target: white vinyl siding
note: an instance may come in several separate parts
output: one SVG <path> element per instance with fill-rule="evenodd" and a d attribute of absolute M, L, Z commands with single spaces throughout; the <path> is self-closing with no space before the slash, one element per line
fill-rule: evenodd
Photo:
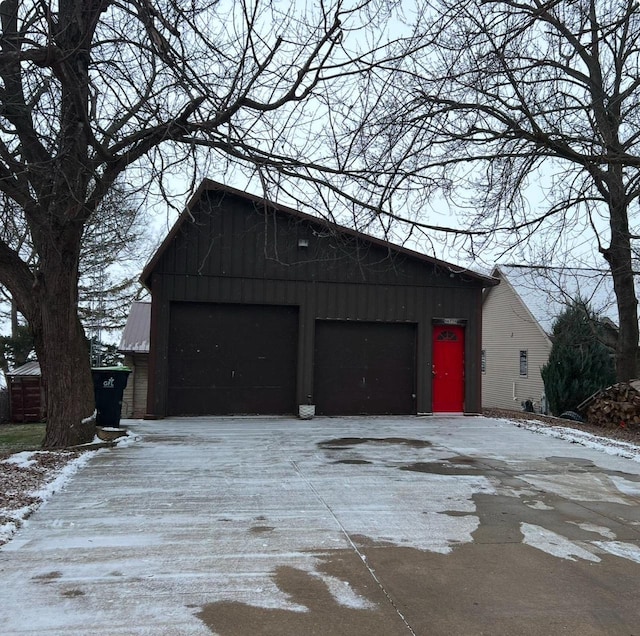
<path fill-rule="evenodd" d="M 551 347 L 551 342 L 507 280 L 502 279 L 499 285 L 488 290 L 483 303 L 483 337 L 482 348 L 485 352 L 486 369 L 482 376 L 482 395 L 483 407 L 521 410 L 521 403 L 530 399 L 537 411 L 545 390 L 539 370 L 547 362 Z M 521 375 L 521 354 L 526 351 L 527 376 Z"/>
<path fill-rule="evenodd" d="M 137 354 L 125 354 L 125 365 L 131 369 L 128 379 L 127 385 L 124 391 L 121 415 L 122 418 L 141 418 L 145 415 L 146 411 L 147 388 L 148 382 L 148 354 L 135 353 Z"/>

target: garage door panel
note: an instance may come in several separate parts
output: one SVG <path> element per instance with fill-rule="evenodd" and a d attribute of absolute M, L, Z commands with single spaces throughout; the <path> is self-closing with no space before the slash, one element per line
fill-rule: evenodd
<path fill-rule="evenodd" d="M 241 413 L 274 414 L 294 412 L 297 351 L 298 312 L 296 307 L 282 306 L 238 305 L 199 303 L 172 303 L 169 343 L 169 413 L 175 415 L 196 415 Z"/>
<path fill-rule="evenodd" d="M 272 388 L 259 387 L 253 388 L 249 393 L 244 389 L 240 389 L 236 387 L 204 386 L 196 387 L 173 387 L 171 394 L 174 405 L 187 405 L 182 407 L 175 406 L 179 412 L 173 413 L 173 415 L 200 415 L 223 414 L 281 414 L 282 395 L 280 387 Z M 291 413 L 291 408 L 287 407 L 286 413 Z M 215 413 L 210 412 L 215 407 Z"/>
<path fill-rule="evenodd" d="M 415 379 L 416 325 L 407 323 L 380 323 L 336 321 L 316 321 L 316 332 L 314 383 L 314 397 L 318 414 L 410 414 L 415 412 Z"/>

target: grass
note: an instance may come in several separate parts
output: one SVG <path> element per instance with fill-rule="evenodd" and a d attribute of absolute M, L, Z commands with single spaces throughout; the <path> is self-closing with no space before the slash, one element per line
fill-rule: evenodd
<path fill-rule="evenodd" d="M 27 424 L 6 424 L 0 425 L 0 453 L 12 453 L 27 450 L 36 450 L 40 448 L 45 434 L 45 423 L 29 423 Z"/>

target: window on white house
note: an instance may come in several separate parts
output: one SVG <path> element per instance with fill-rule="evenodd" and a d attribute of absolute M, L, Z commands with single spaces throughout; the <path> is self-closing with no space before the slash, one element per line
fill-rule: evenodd
<path fill-rule="evenodd" d="M 481 371 L 482 373 L 486 373 L 486 350 L 482 349 L 484 350 L 481 350 Z"/>
<path fill-rule="evenodd" d="M 520 376 L 528 376 L 528 350 L 520 350 L 519 358 L 520 370 Z"/>

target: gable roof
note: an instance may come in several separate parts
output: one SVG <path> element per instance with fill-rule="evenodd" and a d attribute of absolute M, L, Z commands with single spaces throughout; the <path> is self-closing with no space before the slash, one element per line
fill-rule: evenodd
<path fill-rule="evenodd" d="M 217 191 L 233 195 L 249 201 L 258 206 L 268 208 L 310 223 L 314 225 L 321 225 L 324 230 L 328 230 L 360 240 L 412 258 L 450 270 L 454 274 L 464 274 L 484 287 L 489 287 L 500 283 L 497 279 L 438 259 L 389 242 L 325 220 L 319 217 L 313 216 L 254 195 L 205 178 L 188 202 L 187 206 L 143 270 L 140 280 L 146 288 L 150 290 L 150 280 L 152 272 L 163 254 L 169 247 L 182 225 L 193 219 L 192 211 L 206 191 Z"/>
<path fill-rule="evenodd" d="M 128 318 L 117 350 L 124 353 L 149 353 L 150 343 L 150 331 L 151 303 L 137 301 L 132 304 Z"/>
<path fill-rule="evenodd" d="M 501 275 L 511 286 L 540 326 L 547 334 L 551 334 L 554 321 L 570 302 L 579 298 L 587 302 L 592 310 L 601 318 L 608 319 L 617 325 L 618 321 L 618 314 L 611 276 L 605 271 L 593 268 L 580 268 L 509 265 L 497 265 L 493 271 L 493 275 Z"/>

